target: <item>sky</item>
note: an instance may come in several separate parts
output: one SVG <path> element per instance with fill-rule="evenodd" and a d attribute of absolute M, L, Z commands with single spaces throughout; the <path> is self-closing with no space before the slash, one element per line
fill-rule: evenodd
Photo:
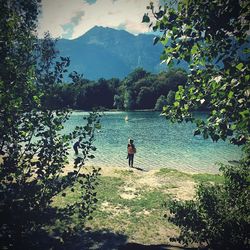
<path fill-rule="evenodd" d="M 42 5 L 41 14 L 39 18 L 38 31 L 38 36 L 42 37 L 45 32 L 49 31 L 53 38 L 61 38 L 74 39 L 82 35 L 96 25 L 106 27 L 125 30 L 133 34 L 145 33 L 151 31 L 147 24 L 141 23 L 143 14 L 147 12 L 146 6 L 149 6 L 150 0 L 42 0 Z M 161 0 L 151 0 L 156 6 L 159 6 Z"/>

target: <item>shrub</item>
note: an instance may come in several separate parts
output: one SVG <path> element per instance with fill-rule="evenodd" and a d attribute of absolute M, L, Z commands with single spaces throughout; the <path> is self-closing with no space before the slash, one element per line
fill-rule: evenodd
<path fill-rule="evenodd" d="M 250 197 L 249 190 L 250 172 L 250 168 L 248 164 L 243 163 L 237 167 L 227 166 L 222 166 L 221 169 L 225 177 L 225 181 L 222 185 L 216 184 L 200 184 L 197 189 L 195 199 L 191 201 L 184 201 L 184 202 L 172 200 L 169 204 L 171 215 L 168 220 L 177 225 L 182 229 L 179 237 L 173 240 L 186 244 L 190 243 L 197 242 L 201 245 L 205 244 L 214 249 L 245 249 L 249 244 L 249 219 Z"/>

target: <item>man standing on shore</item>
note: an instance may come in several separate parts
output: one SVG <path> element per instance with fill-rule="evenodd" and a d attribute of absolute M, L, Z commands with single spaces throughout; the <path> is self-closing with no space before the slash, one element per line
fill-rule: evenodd
<path fill-rule="evenodd" d="M 131 139 L 129 139 L 127 148 L 128 156 L 127 155 L 129 167 L 133 167 L 134 157 L 135 152 L 136 154 L 136 149 L 134 143 L 135 142 Z"/>

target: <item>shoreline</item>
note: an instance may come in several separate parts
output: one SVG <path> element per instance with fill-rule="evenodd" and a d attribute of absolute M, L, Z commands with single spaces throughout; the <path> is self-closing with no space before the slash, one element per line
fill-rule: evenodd
<path fill-rule="evenodd" d="M 97 110 L 97 112 L 122 112 L 126 113 L 127 112 L 162 112 L 157 110 L 152 109 L 148 109 L 136 110 L 124 110 L 110 109 L 107 109 L 103 110 Z M 91 112 L 94 110 L 83 110 L 73 109 L 69 109 L 69 111 L 74 112 Z"/>
<path fill-rule="evenodd" d="M 147 109 L 141 109 L 129 110 L 125 110 L 109 109 L 105 109 L 101 110 L 103 109 L 98 110 L 98 109 L 95 111 L 100 112 L 125 112 L 123 113 L 130 112 L 157 112 L 161 113 L 162 111 L 163 110 Z M 72 112 L 93 112 L 93 110 L 85 110 L 73 109 L 69 108 L 68 110 Z M 211 112 L 208 110 L 196 110 L 198 111 L 193 111 L 190 113 L 195 113 L 200 112 L 207 113 Z"/>
<path fill-rule="evenodd" d="M 157 173 L 166 173 L 164 172 L 171 173 L 178 173 L 178 176 L 184 176 L 196 179 L 197 176 L 205 176 L 209 178 L 212 177 L 222 177 L 222 173 L 220 172 L 216 173 L 202 172 L 198 172 L 184 171 L 174 168 L 167 167 L 163 167 L 151 169 L 144 169 L 139 167 L 135 167 L 131 168 L 132 167 L 112 166 L 102 166 L 95 164 L 87 164 L 82 167 L 81 171 L 83 172 L 87 172 L 94 168 L 98 170 L 99 167 L 101 175 L 104 174 L 104 176 L 113 176 L 113 173 L 118 172 L 124 172 L 128 171 L 129 172 L 133 172 L 137 175 L 141 177 L 144 176 L 148 176 L 153 175 Z M 67 172 L 73 170 L 73 164 L 69 164 L 65 166 L 64 171 Z"/>
<path fill-rule="evenodd" d="M 202 169 L 200 170 L 195 167 L 179 166 L 174 167 L 170 166 L 149 167 L 145 167 L 141 166 L 135 162 L 135 167 L 131 169 L 136 169 L 141 171 L 144 172 L 157 171 L 161 169 L 172 169 L 172 170 L 181 172 L 187 174 L 208 174 L 215 175 L 220 174 L 219 167 L 218 169 L 210 170 L 209 169 L 205 170 Z M 130 170 L 131 168 L 127 166 L 127 163 L 124 163 L 124 165 L 119 165 L 115 164 L 115 163 L 111 165 L 107 163 L 95 162 L 86 162 L 85 165 L 85 167 L 90 167 L 95 166 L 93 167 L 108 168 L 114 168 L 124 170 Z"/>

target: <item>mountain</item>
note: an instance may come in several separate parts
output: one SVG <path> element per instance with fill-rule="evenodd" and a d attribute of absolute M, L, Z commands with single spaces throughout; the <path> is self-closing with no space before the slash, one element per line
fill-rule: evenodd
<path fill-rule="evenodd" d="M 140 34 L 136 36 L 123 30 L 117 30 L 110 28 L 106 28 L 98 26 L 95 26 L 83 35 L 73 40 L 59 39 L 57 44 L 57 48 L 60 52 L 60 56 L 69 56 L 71 63 L 68 71 L 76 71 L 83 74 L 85 78 L 95 80 L 102 77 L 108 79 L 113 77 L 122 78 L 138 67 L 141 67 L 150 72 L 159 72 L 162 66 L 160 64 L 160 58 L 163 48 L 161 44 L 153 45 L 153 41 L 154 35 Z"/>

